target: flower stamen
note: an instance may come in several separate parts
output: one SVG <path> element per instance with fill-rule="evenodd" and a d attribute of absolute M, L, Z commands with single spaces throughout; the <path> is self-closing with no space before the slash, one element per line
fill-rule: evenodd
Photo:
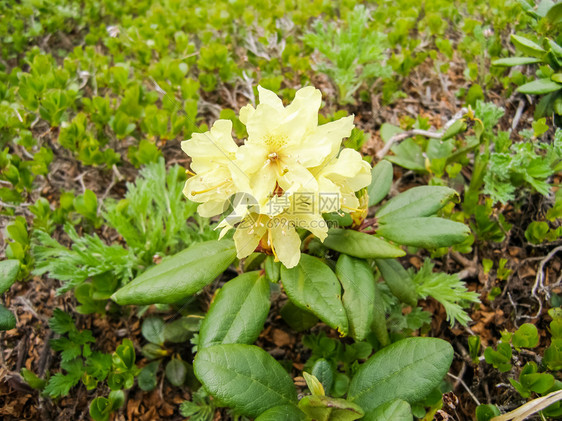
<path fill-rule="evenodd" d="M 272 253 L 273 253 L 275 262 L 279 262 L 280 261 L 276 253 L 272 238 L 272 230 L 268 230 L 268 234 L 267 232 L 268 238 L 268 244 L 270 245 Z"/>
<path fill-rule="evenodd" d="M 206 193 L 215 189 L 217 189 L 230 182 L 230 180 L 225 180 L 225 181 L 215 186 L 210 187 L 210 188 L 198 191 L 194 191 L 190 194 L 193 196 L 197 195 L 198 194 Z"/>

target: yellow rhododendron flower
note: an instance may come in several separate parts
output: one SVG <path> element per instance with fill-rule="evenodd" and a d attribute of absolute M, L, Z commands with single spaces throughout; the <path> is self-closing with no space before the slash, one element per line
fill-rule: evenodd
<path fill-rule="evenodd" d="M 238 258 L 246 257 L 257 249 L 272 252 L 288 269 L 299 263 L 301 240 L 295 228 L 305 228 L 323 241 L 327 235 L 328 227 L 322 216 L 323 212 L 358 212 L 361 205 L 354 193 L 370 184 L 370 166 L 357 151 L 348 148 L 340 151 L 342 139 L 349 136 L 353 127 L 353 115 L 318 126 L 318 113 L 321 103 L 321 92 L 313 87 L 305 87 L 296 92 L 293 102 L 285 108 L 278 95 L 259 86 L 259 106 L 247 105 L 240 110 L 240 120 L 246 127 L 249 136 L 240 147 L 232 139 L 232 123 L 228 120 L 217 120 L 209 132 L 193 134 L 190 140 L 182 142 L 182 148 L 191 158 L 191 168 L 194 174 L 186 183 L 184 193 L 190 200 L 201 203 L 198 209 L 200 215 L 208 217 L 222 214 L 232 202 L 231 197 L 236 196 L 233 212 L 221 221 L 218 227 L 222 229 L 221 236 L 236 226 L 234 237 Z"/>

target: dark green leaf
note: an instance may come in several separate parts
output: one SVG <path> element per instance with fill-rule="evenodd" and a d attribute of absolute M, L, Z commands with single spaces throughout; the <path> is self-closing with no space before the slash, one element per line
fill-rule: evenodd
<path fill-rule="evenodd" d="M 133 386 L 135 377 L 132 373 L 127 371 L 128 372 L 111 372 L 108 377 L 107 384 L 111 390 L 117 390 L 128 389 Z"/>
<path fill-rule="evenodd" d="M 82 350 L 80 345 L 64 337 L 62 337 L 57 339 L 53 339 L 50 341 L 50 345 L 53 350 L 61 352 L 61 357 L 62 361 L 70 361 L 74 359 L 80 355 Z"/>
<path fill-rule="evenodd" d="M 306 418 L 305 414 L 298 408 L 294 406 L 284 405 L 286 406 L 277 406 L 270 409 L 262 413 L 260 416 L 255 419 L 255 421 L 304 421 Z"/>
<path fill-rule="evenodd" d="M 149 269 L 130 283 L 113 294 L 112 299 L 121 305 L 130 304 L 142 305 L 157 303 L 173 303 L 196 293 L 223 272 L 234 260 L 236 253 L 233 241 L 228 240 L 210 241 L 196 244 L 185 250 L 165 260 L 160 264 Z"/>
<path fill-rule="evenodd" d="M 364 233 L 353 230 L 337 228 L 329 230 L 328 235 L 323 244 L 327 247 L 336 251 L 360 258 L 390 258 L 403 256 L 406 253 L 401 249 L 380 238 Z"/>
<path fill-rule="evenodd" d="M 214 397 L 243 415 L 251 417 L 256 417 L 273 407 L 286 405 L 295 407 L 297 403 L 297 394 L 291 378 L 277 361 L 266 352 L 256 346 L 241 344 L 220 344 L 201 350 L 197 355 L 194 361 L 194 369 L 196 377 Z"/>
<path fill-rule="evenodd" d="M 111 391 L 108 397 L 108 398 L 111 403 L 113 411 L 114 410 L 116 410 L 120 408 L 124 405 L 125 399 L 124 392 L 120 390 L 118 391 Z"/>
<path fill-rule="evenodd" d="M 281 264 L 280 262 L 275 262 L 274 257 L 272 256 L 267 256 L 264 266 L 266 278 L 271 282 L 275 283 L 279 281 Z"/>
<path fill-rule="evenodd" d="M 476 409 L 476 417 L 477 421 L 490 421 L 493 417 L 501 415 L 500 411 L 495 405 L 489 404 L 480 404 Z"/>
<path fill-rule="evenodd" d="M 504 58 L 493 61 L 492 64 L 494 66 L 501 66 L 510 67 L 514 66 L 530 64 L 537 63 L 541 62 L 542 60 L 537 58 L 531 57 L 507 57 L 509 58 Z"/>
<path fill-rule="evenodd" d="M 21 370 L 21 374 L 24 380 L 31 388 L 36 389 L 43 389 L 46 383 L 47 382 L 43 379 L 39 378 L 36 374 L 26 368 L 22 368 Z"/>
<path fill-rule="evenodd" d="M 245 343 L 250 344 L 254 342 L 263 328 L 270 306 L 270 289 L 268 281 L 256 271 L 243 274 L 230 281 L 218 291 L 201 326 L 199 337 L 199 349 L 222 343 Z"/>
<path fill-rule="evenodd" d="M 397 260 L 391 259 L 377 259 L 376 263 L 386 283 L 391 291 L 400 301 L 413 307 L 417 306 L 418 298 L 413 280 L 401 264 Z"/>
<path fill-rule="evenodd" d="M 101 352 L 94 351 L 87 357 L 85 365 L 86 365 L 86 373 L 91 376 L 100 381 L 104 380 L 112 367 L 112 360 L 111 355 Z"/>
<path fill-rule="evenodd" d="M 363 420 L 368 421 L 412 421 L 413 417 L 409 403 L 400 399 L 396 399 L 387 402 L 379 406 L 366 414 Z"/>
<path fill-rule="evenodd" d="M 552 341 L 550 346 L 546 349 L 544 353 L 543 362 L 547 365 L 550 370 L 562 370 L 562 339 L 558 338 L 554 338 Z"/>
<path fill-rule="evenodd" d="M 74 322 L 69 314 L 58 308 L 53 309 L 53 315 L 49 321 L 49 327 L 56 333 L 62 335 L 72 331 L 75 331 L 76 329 Z"/>
<path fill-rule="evenodd" d="M 368 188 L 368 194 L 369 200 L 368 205 L 369 207 L 378 204 L 389 192 L 392 184 L 393 174 L 393 169 L 392 164 L 388 161 L 382 159 L 376 166 L 372 168 L 371 175 L 371 183 Z"/>
<path fill-rule="evenodd" d="M 532 41 L 527 38 L 513 34 L 511 36 L 511 40 L 518 50 L 524 54 L 529 55 L 535 57 L 542 57 L 546 52 L 541 46 Z"/>
<path fill-rule="evenodd" d="M 2 305 L 1 303 L 0 305 L 0 331 L 10 330 L 16 327 L 16 319 L 13 313 Z"/>
<path fill-rule="evenodd" d="M 421 400 L 430 392 L 439 385 L 449 368 L 453 358 L 453 349 L 450 344 L 440 339 L 418 337 L 414 338 L 408 338 L 395 343 L 379 351 L 358 369 L 349 386 L 348 399 L 358 404 L 367 412 L 371 411 L 383 404 L 394 399 L 402 399 L 409 403 Z"/>
<path fill-rule="evenodd" d="M 244 272 L 248 272 L 260 269 L 260 267 L 264 261 L 268 256 L 263 253 L 255 252 L 251 254 L 244 260 Z"/>
<path fill-rule="evenodd" d="M 334 381 L 334 376 L 335 372 L 332 366 L 326 359 L 320 358 L 315 362 L 311 371 L 311 374 L 315 376 L 322 384 L 324 388 L 326 394 L 329 395 Z"/>
<path fill-rule="evenodd" d="M 99 396 L 97 397 L 91 402 L 89 410 L 90 415 L 94 421 L 107 421 L 112 411 L 112 406 L 111 402 L 107 398 Z"/>
<path fill-rule="evenodd" d="M 76 385 L 80 380 L 84 371 L 81 359 L 77 359 L 69 362 L 62 362 L 61 367 L 68 372 L 66 375 L 60 372 L 50 377 L 44 391 L 48 395 L 53 398 L 67 395 L 72 387 Z"/>
<path fill-rule="evenodd" d="M 191 331 L 187 329 L 185 325 L 186 323 L 185 319 L 182 318 L 166 323 L 164 327 L 164 341 L 172 343 L 182 343 L 187 341 L 193 334 Z"/>
<path fill-rule="evenodd" d="M 524 384 L 526 388 L 534 392 L 541 394 L 545 394 L 553 387 L 555 379 L 551 374 L 545 373 L 531 373 L 533 374 L 521 375 L 520 380 L 522 384 Z"/>
<path fill-rule="evenodd" d="M 544 78 L 542 79 L 538 79 L 534 81 L 530 82 L 518 87 L 517 91 L 524 94 L 544 94 L 557 91 L 562 89 L 562 84 L 557 83 L 553 81 L 549 78 Z"/>
<path fill-rule="evenodd" d="M 164 328 L 165 324 L 162 318 L 158 317 L 148 317 L 143 321 L 142 328 L 142 334 L 145 339 L 154 344 L 158 345 L 162 345 L 164 342 Z"/>
<path fill-rule="evenodd" d="M 348 320 L 341 299 L 341 286 L 334 272 L 318 258 L 309 255 L 303 254 L 298 265 L 290 270 L 283 266 L 281 270 L 281 278 L 285 292 L 292 302 L 297 306 L 314 314 L 331 327 L 338 330 L 343 335 L 348 333 Z"/>
<path fill-rule="evenodd" d="M 429 248 L 435 248 L 446 247 L 461 243 L 470 235 L 470 231 L 468 227 L 461 223 L 437 217 L 424 217 L 420 218 L 413 218 L 394 221 L 379 227 L 376 233 L 397 243 L 411 246 Z"/>
<path fill-rule="evenodd" d="M 167 364 L 165 370 L 166 377 L 171 384 L 175 386 L 180 386 L 184 384 L 188 373 L 188 370 L 185 362 L 179 359 L 171 359 Z"/>
<path fill-rule="evenodd" d="M 138 384 L 141 390 L 146 391 L 151 391 L 156 387 L 157 383 L 157 378 L 156 374 L 160 363 L 160 361 L 153 361 L 142 368 L 138 376 Z"/>
<path fill-rule="evenodd" d="M 506 372 L 510 370 L 512 366 L 511 363 L 512 352 L 511 347 L 508 343 L 500 342 L 497 346 L 497 350 L 495 350 L 491 347 L 487 347 L 484 352 L 485 361 L 489 364 L 492 364 L 496 368 L 502 372 Z"/>
<path fill-rule="evenodd" d="M 0 294 L 2 294 L 8 290 L 13 284 L 16 281 L 20 266 L 19 260 L 13 259 L 6 260 L 0 261 Z"/>
<path fill-rule="evenodd" d="M 288 300 L 281 310 L 280 313 L 283 319 L 290 327 L 298 332 L 309 329 L 315 325 L 319 320 L 315 315 L 298 307 L 289 300 Z"/>
<path fill-rule="evenodd" d="M 436 186 L 420 186 L 409 189 L 388 201 L 377 213 L 376 216 L 380 223 L 384 223 L 401 219 L 433 216 L 451 200 L 458 195 L 456 191 L 448 187 Z"/>
<path fill-rule="evenodd" d="M 390 340 L 387 328 L 386 321 L 386 317 L 385 313 L 384 304 L 381 300 L 376 300 L 373 307 L 373 322 L 371 328 L 376 338 L 380 343 L 384 347 L 390 344 Z M 376 290 L 375 296 L 381 296 L 379 289 L 376 285 L 375 291 Z"/>
<path fill-rule="evenodd" d="M 525 323 L 520 326 L 514 334 L 512 338 L 512 343 L 516 350 L 522 347 L 527 348 L 533 348 L 539 345 L 539 335 L 536 326 L 530 323 Z"/>
<path fill-rule="evenodd" d="M 131 370 L 134 366 L 136 355 L 133 343 L 130 339 L 123 339 L 122 343 L 118 346 L 116 350 L 112 355 L 112 359 L 114 366 L 120 370 L 124 371 Z"/>
<path fill-rule="evenodd" d="M 340 397 L 344 396 L 347 392 L 349 387 L 350 381 L 349 377 L 345 374 L 336 372 L 334 380 L 334 384 L 332 390 L 332 396 L 336 397 Z"/>
<path fill-rule="evenodd" d="M 370 331 L 373 318 L 373 306 L 376 299 L 375 294 L 375 281 L 372 269 L 366 261 L 351 257 L 341 254 L 337 262 L 336 269 L 336 274 L 342 285 L 344 292 L 342 301 L 348 318 L 350 334 L 356 341 L 363 341 Z"/>

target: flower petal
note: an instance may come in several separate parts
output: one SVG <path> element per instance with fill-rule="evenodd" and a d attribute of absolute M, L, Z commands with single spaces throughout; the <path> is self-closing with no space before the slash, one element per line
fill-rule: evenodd
<path fill-rule="evenodd" d="M 251 214 L 238 226 L 234 234 L 233 239 L 234 239 L 237 252 L 237 257 L 240 259 L 248 256 L 253 253 L 258 245 L 260 240 L 266 232 L 267 228 L 263 222 L 263 217 L 258 218 L 258 214 Z"/>
<path fill-rule="evenodd" d="M 318 112 L 321 105 L 322 97 L 321 92 L 312 86 L 309 86 L 298 90 L 292 103 L 285 108 L 285 116 L 280 126 L 282 130 L 293 143 L 301 144 L 304 137 L 317 129 L 318 125 Z"/>
<path fill-rule="evenodd" d="M 319 176 L 329 178 L 336 183 L 347 184 L 353 191 L 357 191 L 369 185 L 371 181 L 370 166 L 367 162 L 363 160 L 360 154 L 355 150 L 348 148 L 344 148 L 340 153 L 338 158 L 321 170 Z"/>
<path fill-rule="evenodd" d="M 301 150 L 308 150 L 310 155 L 309 166 L 320 166 L 328 164 L 339 152 L 343 138 L 349 137 L 354 126 L 353 121 L 353 116 L 348 116 L 331 122 L 318 126 L 317 130 L 304 140 Z M 323 150 L 329 149 L 329 153 L 322 152 L 322 154 L 315 153 L 313 152 Z"/>
<path fill-rule="evenodd" d="M 253 143 L 264 144 L 269 138 L 286 136 L 285 134 L 277 130 L 283 118 L 284 114 L 284 109 L 278 109 L 268 104 L 259 104 L 254 112 L 247 119 L 246 127 L 248 134 L 248 138 L 245 143 L 246 144 Z"/>
<path fill-rule="evenodd" d="M 251 104 L 247 104 L 247 105 L 241 108 L 239 112 L 239 119 L 245 126 L 250 118 L 251 118 L 255 111 L 255 109 Z"/>
<path fill-rule="evenodd" d="M 210 171 L 198 174 L 191 177 L 186 181 L 183 191 L 184 195 L 190 200 L 201 203 L 208 201 L 216 201 L 225 200 L 236 191 L 235 190 L 228 167 L 224 166 L 219 166 Z"/>
<path fill-rule="evenodd" d="M 181 143 L 182 150 L 192 158 L 191 166 L 192 170 L 197 173 L 213 169 L 217 164 L 227 162 L 234 159 L 235 153 L 238 148 L 232 137 L 232 122 L 229 120 L 216 120 L 210 131 L 203 133 L 193 133 L 192 138 Z"/>
<path fill-rule="evenodd" d="M 300 259 L 300 249 L 301 241 L 299 236 L 294 227 L 289 225 L 286 221 L 277 218 L 272 220 L 273 225 L 270 229 L 273 248 L 277 257 L 287 268 L 291 268 L 297 265 Z"/>
<path fill-rule="evenodd" d="M 273 92 L 258 85 L 258 92 L 260 105 L 268 105 L 275 109 L 279 111 L 283 111 L 284 109 L 283 103 L 281 99 Z"/>
<path fill-rule="evenodd" d="M 287 217 L 295 223 L 295 226 L 305 229 L 309 231 L 322 241 L 327 237 L 328 233 L 328 226 L 327 222 L 323 219 L 322 215 L 318 213 L 305 213 L 307 214 L 292 215 Z"/>
<path fill-rule="evenodd" d="M 208 201 L 199 205 L 197 209 L 198 214 L 203 217 L 210 217 L 222 214 L 226 210 L 227 206 L 227 202 L 223 200 L 224 201 Z"/>

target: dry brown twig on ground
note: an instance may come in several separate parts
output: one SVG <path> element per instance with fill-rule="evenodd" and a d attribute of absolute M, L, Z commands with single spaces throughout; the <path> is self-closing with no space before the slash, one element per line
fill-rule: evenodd
<path fill-rule="evenodd" d="M 385 145 L 381 150 L 377 152 L 376 156 L 379 160 L 383 158 L 390 150 L 393 145 L 398 142 L 410 137 L 418 135 L 436 139 L 440 139 L 444 136 L 447 131 L 455 122 L 459 120 L 468 112 L 468 108 L 463 108 L 455 114 L 452 119 L 447 122 L 443 127 L 441 131 L 437 132 L 425 130 L 418 129 L 414 129 L 399 133 L 391 137 Z"/>

